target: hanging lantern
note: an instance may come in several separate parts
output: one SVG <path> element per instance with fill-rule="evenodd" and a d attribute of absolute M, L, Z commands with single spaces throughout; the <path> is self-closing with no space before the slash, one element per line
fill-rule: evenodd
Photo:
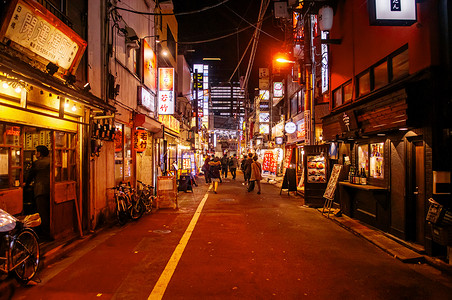
<path fill-rule="evenodd" d="M 319 26 L 321 31 L 330 31 L 332 27 L 334 14 L 333 11 L 332 7 L 328 6 L 323 6 L 319 11 L 318 18 Z"/>
<path fill-rule="evenodd" d="M 147 149 L 146 148 L 148 140 L 148 134 L 146 130 L 141 129 L 137 129 L 134 133 L 134 137 L 133 142 L 135 151 L 139 152 L 143 152 Z"/>

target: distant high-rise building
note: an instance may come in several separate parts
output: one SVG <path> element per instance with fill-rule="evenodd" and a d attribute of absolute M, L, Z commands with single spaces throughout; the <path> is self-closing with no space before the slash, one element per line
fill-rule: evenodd
<path fill-rule="evenodd" d="M 210 111 L 213 116 L 213 129 L 238 129 L 244 117 L 244 106 L 243 106 L 245 95 L 244 90 L 240 86 L 238 82 L 234 82 L 232 83 L 221 83 L 215 86 L 211 86 L 210 90 L 211 92 L 211 106 Z"/>

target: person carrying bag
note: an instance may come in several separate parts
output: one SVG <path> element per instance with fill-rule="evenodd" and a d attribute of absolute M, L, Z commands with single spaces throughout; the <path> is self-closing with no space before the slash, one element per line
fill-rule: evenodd
<path fill-rule="evenodd" d="M 250 183 L 248 188 L 248 192 L 249 192 L 253 191 L 256 183 L 257 183 L 258 189 L 258 190 L 257 194 L 261 194 L 261 187 L 260 182 L 262 179 L 262 169 L 261 165 L 257 160 L 258 158 L 256 154 L 253 158 L 253 162 L 251 165 L 251 172 Z"/>

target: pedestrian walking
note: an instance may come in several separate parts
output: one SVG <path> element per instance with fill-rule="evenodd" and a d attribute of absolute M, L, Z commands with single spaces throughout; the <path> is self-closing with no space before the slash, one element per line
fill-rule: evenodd
<path fill-rule="evenodd" d="M 211 157 L 207 156 L 202 167 L 202 171 L 203 171 L 206 183 L 207 184 L 211 183 L 210 172 L 210 168 L 209 161 L 210 163 L 210 158 Z"/>
<path fill-rule="evenodd" d="M 251 172 L 250 183 L 248 188 L 248 192 L 250 192 L 254 190 L 255 184 L 257 184 L 258 188 L 258 190 L 257 194 L 261 194 L 261 187 L 260 182 L 262 179 L 262 169 L 261 164 L 257 161 L 258 157 L 256 154 L 253 158 L 253 162 L 251 165 Z"/>
<path fill-rule="evenodd" d="M 222 176 L 223 178 L 227 178 L 228 172 L 228 168 L 229 160 L 227 156 L 225 155 L 224 155 L 221 160 L 221 170 Z"/>
<path fill-rule="evenodd" d="M 245 161 L 244 166 L 244 174 L 245 184 L 248 184 L 251 176 L 251 165 L 253 161 L 252 156 L 253 158 L 253 154 L 249 152 L 248 157 Z"/>
<path fill-rule="evenodd" d="M 50 235 L 50 162 L 49 151 L 47 147 L 42 145 L 36 147 L 35 155 L 37 160 L 33 162 L 24 186 L 28 187 L 33 183 L 34 200 L 36 204 L 37 211 L 41 218 L 41 225 L 36 229 L 41 238 L 48 239 L 52 239 Z"/>
<path fill-rule="evenodd" d="M 220 171 L 221 165 L 220 159 L 217 157 L 216 156 L 212 162 L 212 159 L 209 163 L 210 169 L 210 175 L 214 190 L 214 193 L 217 194 L 217 190 L 218 186 L 221 181 Z"/>
<path fill-rule="evenodd" d="M 236 155 L 237 154 L 233 154 L 229 160 L 229 169 L 231 173 L 232 179 L 235 180 L 236 176 L 236 170 L 238 165 L 238 161 Z"/>

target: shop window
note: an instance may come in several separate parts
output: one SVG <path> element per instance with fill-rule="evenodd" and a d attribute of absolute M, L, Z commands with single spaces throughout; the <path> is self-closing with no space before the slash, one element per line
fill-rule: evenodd
<path fill-rule="evenodd" d="M 385 62 L 378 65 L 373 69 L 374 75 L 374 89 L 378 89 L 388 84 L 388 65 L 386 61 Z"/>
<path fill-rule="evenodd" d="M 381 179 L 385 178 L 384 177 L 384 144 L 383 142 L 379 143 L 376 143 L 370 144 L 371 153 L 370 154 L 370 162 L 369 166 L 370 174 L 369 173 L 370 178 Z"/>
<path fill-rule="evenodd" d="M 358 148 L 358 169 L 360 173 L 364 170 L 367 177 L 368 171 L 368 165 L 369 157 L 368 144 L 364 144 L 366 145 L 360 145 Z"/>
<path fill-rule="evenodd" d="M 362 75 L 358 77 L 358 96 L 362 96 L 367 94 L 370 93 L 370 72 L 368 71 Z"/>
<path fill-rule="evenodd" d="M 8 148 L 0 147 L 0 188 L 4 189 L 5 188 L 9 188 L 10 186 L 9 173 L 9 163 L 8 154 L 9 150 Z"/>
<path fill-rule="evenodd" d="M 126 182 L 131 180 L 132 172 L 132 149 L 131 128 L 118 123 L 115 124 L 116 129 L 115 142 L 115 179 L 116 183 L 122 182 Z"/>
<path fill-rule="evenodd" d="M 291 98 L 291 109 L 290 113 L 291 117 L 295 116 L 298 112 L 297 105 L 298 107 L 298 102 L 297 95 L 295 95 L 295 96 Z"/>
<path fill-rule="evenodd" d="M 131 180 L 132 172 L 132 140 L 131 129 L 130 127 L 126 127 L 124 128 L 125 136 L 124 134 L 125 139 L 124 143 L 125 153 L 125 168 L 124 179 L 125 181 L 129 181 Z"/>
<path fill-rule="evenodd" d="M 409 64 L 408 49 L 407 49 L 402 52 L 392 57 L 392 80 L 396 80 L 405 76 L 409 75 Z"/>
<path fill-rule="evenodd" d="M 3 189 L 15 187 L 19 187 L 21 183 L 22 167 L 22 153 L 20 139 L 22 131 L 21 132 L 21 127 L 3 124 L 0 124 L 0 189 Z"/>
<path fill-rule="evenodd" d="M 350 80 L 348 83 L 344 84 L 343 91 L 344 89 L 344 104 L 352 101 L 353 93 L 352 83 Z"/>
<path fill-rule="evenodd" d="M 333 104 L 333 108 L 334 108 L 338 107 L 342 105 L 342 88 L 339 88 L 335 90 L 334 89 L 333 94 L 334 101 Z"/>
<path fill-rule="evenodd" d="M 76 135 L 72 133 L 58 132 L 58 131 L 54 133 L 55 141 L 55 182 L 70 181 L 76 181 Z"/>

